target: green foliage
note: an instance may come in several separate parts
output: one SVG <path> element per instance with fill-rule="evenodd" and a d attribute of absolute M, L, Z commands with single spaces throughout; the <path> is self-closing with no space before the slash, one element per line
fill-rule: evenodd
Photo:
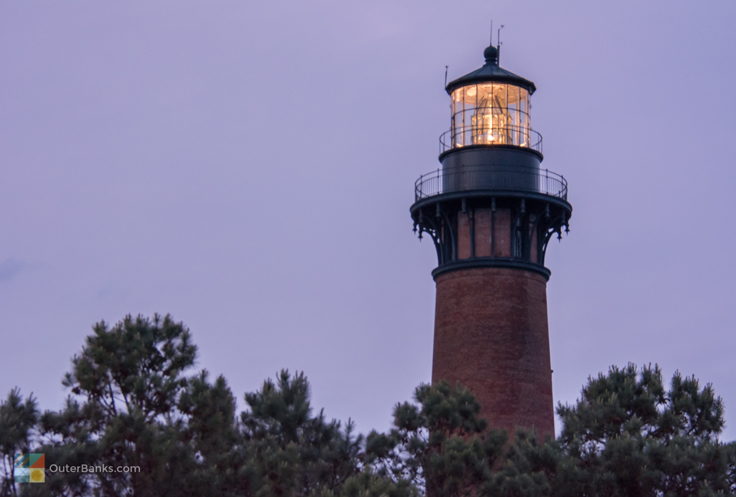
<path fill-rule="evenodd" d="M 724 444 L 717 439 L 723 427 L 723 405 L 709 384 L 701 387 L 696 379 L 675 373 L 667 389 L 658 367 L 612 367 L 608 373 L 589 380 L 576 404 L 557 408 L 563 423 L 560 439 L 540 443 L 529 433 L 508 434 L 488 428 L 486 421 L 479 418 L 480 406 L 467 389 L 442 383 L 417 387 L 414 401 L 396 404 L 393 427 L 386 433 L 371 432 L 367 437 L 355 434 L 354 425 L 329 419 L 311 406 L 309 384 L 304 374 L 281 371 L 255 392 L 245 394 L 246 410 L 238 415 L 235 399 L 223 376 L 210 380 L 207 371 L 193 371 L 197 352 L 186 327 L 169 316 L 127 318 L 113 326 L 98 322 L 62 383 L 72 391 L 61 410 L 39 414 L 34 397 L 23 398 L 15 388 L 0 405 L 0 446 L 3 477 L 1 495 L 48 496 L 191 496 L 214 495 L 229 497 L 526 497 L 708 497 L 736 495 L 736 443 Z M 47 473 L 47 484 L 18 486 L 12 479 L 13 454 L 27 451 L 45 452 L 48 464 L 67 465 L 139 466 L 141 472 Z"/>
<path fill-rule="evenodd" d="M 336 495 L 349 479 L 359 473 L 358 461 L 363 437 L 353 435 L 354 424 L 349 420 L 343 428 L 340 422 L 326 420 L 323 412 L 313 416 L 309 398 L 309 386 L 306 378 L 301 372 L 293 376 L 287 371 L 280 371 L 275 381 L 267 380 L 258 392 L 246 394 L 245 399 L 250 409 L 241 415 L 244 442 L 248 449 L 249 470 L 253 481 L 252 487 L 256 496 L 305 496 Z M 352 488 L 357 485 L 356 480 L 350 480 Z"/>
<path fill-rule="evenodd" d="M 480 406 L 469 391 L 461 387 L 453 388 L 445 382 L 433 386 L 423 385 L 417 388 L 415 395 L 417 404 L 407 403 L 398 404 L 394 411 L 394 428 L 387 434 L 372 432 L 368 436 L 366 450 L 368 460 L 377 473 L 391 478 L 399 484 L 407 482 L 418 489 L 427 489 L 434 497 L 455 496 L 470 496 L 485 482 L 490 478 L 492 468 L 501 454 L 506 437 L 502 431 L 486 430 L 486 422 L 478 417 Z"/>
<path fill-rule="evenodd" d="M 576 405 L 558 407 L 564 428 L 559 439 L 539 443 L 531 433 L 520 432 L 508 441 L 502 432 L 484 429 L 485 423 L 477 418 L 479 407 L 468 391 L 442 384 L 417 388 L 416 403 L 398 404 L 394 412 L 394 428 L 387 434 L 371 433 L 367 439 L 366 452 L 370 462 L 380 474 L 388 475 L 395 481 L 408 481 L 433 497 L 451 496 L 538 497 L 638 497 L 727 496 L 736 495 L 736 444 L 722 444 L 717 438 L 723 426 L 723 405 L 709 385 L 701 388 L 695 378 L 683 378 L 678 372 L 673 376 L 669 389 L 665 389 L 658 367 L 637 368 L 630 365 L 622 369 L 614 367 L 606 374 L 590 380 Z"/>
<path fill-rule="evenodd" d="M 32 395 L 23 400 L 19 389 L 14 388 L 9 393 L 5 401 L 0 403 L 0 454 L 2 467 L 0 468 L 2 479 L 0 486 L 0 494 L 5 495 L 13 495 L 15 491 L 15 484 L 13 476 L 14 458 L 15 453 L 29 452 L 31 436 L 39 417 L 36 401 Z"/>
<path fill-rule="evenodd" d="M 520 430 L 512 443 L 507 448 L 503 461 L 481 488 L 483 496 L 522 497 L 540 497 L 552 495 L 551 480 L 557 472 L 562 459 L 558 446 L 552 440 L 540 445 L 532 434 Z"/>
<path fill-rule="evenodd" d="M 146 422 L 160 416 L 170 416 L 187 381 L 183 373 L 193 366 L 197 349 L 191 342 L 190 333 L 182 323 L 177 323 L 169 316 L 154 315 L 153 319 L 127 316 L 111 329 L 102 321 L 93 327 L 94 334 L 88 337 L 82 353 L 74 357 L 72 371 L 66 374 L 63 383 L 76 395 L 80 395 L 100 410 L 99 415 L 108 418 L 124 413 L 139 416 Z"/>
<path fill-rule="evenodd" d="M 234 449 L 234 400 L 224 380 L 220 377 L 211 386 L 204 371 L 194 377 L 185 376 L 195 363 L 196 351 L 187 328 L 170 317 L 156 315 L 151 319 L 129 316 L 111 328 L 103 322 L 96 325 L 80 354 L 72 359 L 72 369 L 62 382 L 73 392 L 62 411 L 45 413 L 41 423 L 44 445 L 49 460 L 61 465 L 97 465 L 112 468 L 127 466 L 140 467 L 140 472 L 57 473 L 48 475 L 46 488 L 54 495 L 66 493 L 84 495 L 116 496 L 129 495 L 142 496 L 193 495 L 219 488 L 225 496 L 227 483 L 235 477 L 231 468 L 225 468 L 223 461 Z"/>
<path fill-rule="evenodd" d="M 675 374 L 666 390 L 659 367 L 645 367 L 640 370 L 631 364 L 623 368 L 612 367 L 607 374 L 593 379 L 583 388 L 580 400 L 573 406 L 559 406 L 558 412 L 564 424 L 559 443 L 567 462 L 566 471 L 559 476 L 569 491 L 559 495 L 622 496 L 655 496 L 732 495 L 736 490 L 736 481 L 733 477 L 733 447 L 720 443 L 717 438 L 724 425 L 722 401 L 716 396 L 710 384 L 701 388 L 695 378 Z"/>

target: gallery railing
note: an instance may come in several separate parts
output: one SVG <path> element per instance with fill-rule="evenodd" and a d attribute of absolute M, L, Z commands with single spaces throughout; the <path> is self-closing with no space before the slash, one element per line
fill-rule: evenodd
<path fill-rule="evenodd" d="M 566 200 L 567 196 L 567 181 L 563 176 L 546 169 L 541 169 L 522 167 L 498 166 L 464 166 L 458 167 L 441 168 L 422 175 L 415 181 L 415 200 L 421 199 L 441 194 L 463 191 L 479 190 L 497 192 L 516 192 L 535 193 L 557 197 Z"/>
<path fill-rule="evenodd" d="M 474 145 L 492 146 L 497 145 L 509 145 L 532 149 L 542 154 L 542 138 L 541 134 L 528 127 L 510 125 L 501 127 L 466 126 L 456 127 L 445 132 L 439 137 L 439 150 L 440 154 L 449 150 Z"/>

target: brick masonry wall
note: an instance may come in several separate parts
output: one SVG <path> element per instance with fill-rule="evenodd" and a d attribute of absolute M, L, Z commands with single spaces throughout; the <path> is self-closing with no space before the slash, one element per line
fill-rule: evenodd
<path fill-rule="evenodd" d="M 458 212 L 457 217 L 457 241 L 458 259 L 464 259 L 472 257 L 484 257 L 488 256 L 503 257 L 511 257 L 511 223 L 512 215 L 510 210 L 500 208 L 492 213 L 491 208 L 477 208 L 467 212 Z M 475 230 L 475 238 L 471 243 L 471 215 Z M 474 241 L 475 255 L 471 253 Z M 537 243 L 535 237 L 533 243 Z M 533 262 L 537 262 L 535 257 Z"/>
<path fill-rule="evenodd" d="M 535 430 L 539 437 L 554 436 L 554 426 L 545 278 L 537 273 L 509 268 L 475 268 L 440 274 L 436 279 L 436 307 L 432 381 L 446 380 L 452 383 L 460 382 L 473 392 L 482 406 L 482 416 L 488 420 L 491 427 L 503 428 L 512 432 L 519 427 Z"/>

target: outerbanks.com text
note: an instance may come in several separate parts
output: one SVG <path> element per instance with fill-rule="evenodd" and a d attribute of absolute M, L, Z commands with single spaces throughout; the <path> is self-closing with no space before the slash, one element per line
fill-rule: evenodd
<path fill-rule="evenodd" d="M 45 469 L 51 473 L 140 473 L 141 469 L 140 466 L 123 466 L 101 465 L 90 465 L 86 464 L 76 465 L 63 464 L 65 465 L 51 464 Z"/>

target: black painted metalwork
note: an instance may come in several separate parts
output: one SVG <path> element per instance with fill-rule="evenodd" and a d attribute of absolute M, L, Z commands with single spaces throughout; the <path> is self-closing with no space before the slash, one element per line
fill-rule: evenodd
<path fill-rule="evenodd" d="M 440 161 L 442 167 L 421 176 L 415 182 L 415 200 L 410 210 L 417 236 L 429 235 L 434 242 L 439 265 L 433 272 L 434 277 L 449 271 L 479 267 L 501 267 L 536 272 L 548 279 L 550 272 L 544 265 L 546 249 L 551 238 L 568 231 L 572 208 L 568 200 L 568 185 L 564 176 L 540 167 L 543 160 L 541 134 L 529 128 L 530 116 L 518 107 L 505 108 L 502 104 L 494 107 L 472 107 L 461 112 L 471 112 L 471 117 L 488 110 L 492 115 L 483 118 L 483 126 L 457 125 L 454 115 L 451 129 L 440 136 Z M 498 52 L 494 46 L 485 50 L 486 63 L 483 67 L 449 83 L 446 88 L 449 93 L 465 86 L 491 82 L 506 83 L 526 89 L 531 95 L 536 89 L 532 82 L 498 67 Z M 510 125 L 503 112 L 512 117 L 514 112 L 524 117 L 516 120 L 525 126 Z"/>
<path fill-rule="evenodd" d="M 435 268 L 432 272 L 433 279 L 441 274 L 453 271 L 478 267 L 497 267 L 517 269 L 535 272 L 548 279 L 551 274 L 550 270 L 543 266 L 536 264 L 530 263 L 513 258 L 479 258 L 477 259 L 468 259 L 446 264 Z"/>
<path fill-rule="evenodd" d="M 433 240 L 438 255 L 438 267 L 432 274 L 436 276 L 444 272 L 473 267 L 506 267 L 514 269 L 532 270 L 548 278 L 550 272 L 544 265 L 546 247 L 553 236 L 561 237 L 563 232 L 569 231 L 568 225 L 572 208 L 564 197 L 537 192 L 505 192 L 498 189 L 481 190 L 440 193 L 418 199 L 410 208 L 416 231 L 421 239 L 425 233 Z M 487 253 L 494 254 L 501 250 L 509 255 L 497 255 L 477 256 L 478 250 L 476 235 L 478 213 L 482 210 L 490 214 L 490 237 L 487 241 Z M 459 257 L 459 220 L 461 216 L 467 216 L 470 231 L 469 238 L 470 248 L 468 257 Z M 500 213 L 508 216 L 508 233 L 502 236 L 497 232 Z"/>
<path fill-rule="evenodd" d="M 480 190 L 486 195 L 491 194 L 497 196 L 505 192 L 536 193 L 556 197 L 563 200 L 567 200 L 567 181 L 563 176 L 546 169 L 507 166 L 499 168 L 494 168 L 478 166 L 439 168 L 434 171 L 421 175 L 415 182 L 415 201 L 442 194 Z"/>
<path fill-rule="evenodd" d="M 440 135 L 439 140 L 439 153 L 442 154 L 450 150 L 463 147 L 474 146 L 497 146 L 502 145 L 529 148 L 537 152 L 542 153 L 542 135 L 533 129 L 520 126 L 507 125 L 501 128 L 494 128 L 493 131 L 499 134 L 497 142 L 492 144 L 486 143 L 477 143 L 477 134 L 486 132 L 488 128 L 479 126 L 461 126 L 448 130 Z"/>
<path fill-rule="evenodd" d="M 484 50 L 485 63 L 482 67 L 450 82 L 446 87 L 448 94 L 457 88 L 471 84 L 487 82 L 497 82 L 513 84 L 525 88 L 532 95 L 536 89 L 534 83 L 522 77 L 502 68 L 498 64 L 498 49 L 493 46 L 489 46 Z"/>

